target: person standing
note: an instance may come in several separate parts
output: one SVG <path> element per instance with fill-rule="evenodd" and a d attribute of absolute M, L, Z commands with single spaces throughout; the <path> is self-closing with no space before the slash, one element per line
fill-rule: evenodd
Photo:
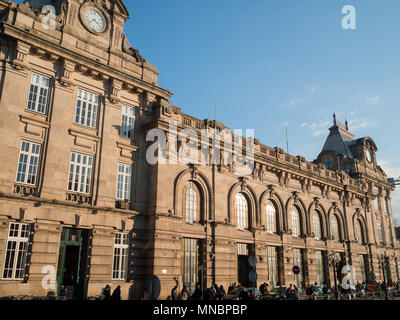
<path fill-rule="evenodd" d="M 103 289 L 103 293 L 102 295 L 104 298 L 104 300 L 110 300 L 111 298 L 111 287 L 109 285 L 105 285 L 107 286 Z"/>
<path fill-rule="evenodd" d="M 223 300 L 226 295 L 226 294 L 225 290 L 222 284 L 218 290 L 217 296 L 218 300 Z"/>

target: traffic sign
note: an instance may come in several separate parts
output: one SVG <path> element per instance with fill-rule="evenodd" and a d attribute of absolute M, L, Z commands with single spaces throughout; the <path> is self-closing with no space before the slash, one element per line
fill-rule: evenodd
<path fill-rule="evenodd" d="M 254 256 L 249 256 L 248 262 L 250 266 L 254 267 L 252 268 L 256 267 L 257 263 L 257 258 Z"/>
<path fill-rule="evenodd" d="M 249 280 L 252 282 L 257 282 L 258 278 L 258 276 L 256 272 L 252 271 L 249 273 Z"/>
<path fill-rule="evenodd" d="M 300 272 L 301 270 L 299 266 L 294 266 L 292 270 L 292 272 L 296 275 L 300 274 Z"/>
<path fill-rule="evenodd" d="M 372 281 L 369 281 L 367 284 L 367 288 L 371 291 L 375 291 L 377 286 L 376 287 L 376 282 Z"/>

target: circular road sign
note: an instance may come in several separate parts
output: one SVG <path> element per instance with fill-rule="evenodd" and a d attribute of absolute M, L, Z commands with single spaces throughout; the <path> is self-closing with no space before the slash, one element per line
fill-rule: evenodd
<path fill-rule="evenodd" d="M 258 276 L 256 272 L 252 271 L 249 273 L 249 280 L 252 282 L 257 282 L 258 278 Z"/>
<path fill-rule="evenodd" d="M 300 268 L 299 266 L 294 266 L 292 270 L 292 272 L 296 275 L 298 275 L 299 274 L 301 269 Z"/>
<path fill-rule="evenodd" d="M 249 265 L 253 267 L 256 267 L 257 263 L 257 258 L 254 256 L 250 256 L 248 260 Z"/>
<path fill-rule="evenodd" d="M 376 289 L 376 282 L 372 281 L 369 281 L 367 284 L 367 286 L 368 290 L 373 291 L 377 290 Z"/>

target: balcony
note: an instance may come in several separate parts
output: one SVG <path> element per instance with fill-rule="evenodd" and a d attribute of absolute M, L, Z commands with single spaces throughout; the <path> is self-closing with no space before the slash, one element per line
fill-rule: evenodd
<path fill-rule="evenodd" d="M 16 184 L 14 187 L 14 193 L 20 195 L 27 197 L 39 197 L 39 195 L 37 187 L 35 186 L 20 185 Z"/>
<path fill-rule="evenodd" d="M 66 197 L 66 201 L 68 202 L 72 202 L 78 204 L 92 205 L 92 196 L 90 195 L 75 193 L 67 192 Z"/>

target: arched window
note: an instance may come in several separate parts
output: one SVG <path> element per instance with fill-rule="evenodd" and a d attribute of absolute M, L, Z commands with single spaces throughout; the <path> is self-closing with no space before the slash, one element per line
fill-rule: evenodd
<path fill-rule="evenodd" d="M 193 224 L 198 218 L 198 194 L 192 181 L 189 185 L 188 189 L 186 191 L 186 200 L 185 205 L 186 203 L 185 209 L 186 223 Z"/>
<path fill-rule="evenodd" d="M 300 235 L 300 217 L 299 212 L 295 209 L 293 209 L 292 214 L 292 233 L 293 237 L 299 237 Z"/>
<path fill-rule="evenodd" d="M 238 193 L 236 196 L 236 211 L 237 227 L 239 230 L 243 230 L 247 228 L 248 205 L 247 201 L 245 197 L 242 193 Z"/>
<path fill-rule="evenodd" d="M 361 224 L 359 220 L 357 220 L 355 224 L 355 234 L 356 240 L 359 245 L 362 245 L 363 241 L 362 233 L 362 229 Z"/>
<path fill-rule="evenodd" d="M 336 242 L 340 241 L 339 240 L 339 227 L 337 217 L 334 215 L 332 219 L 332 232 L 333 240 Z"/>
<path fill-rule="evenodd" d="M 317 212 L 314 212 L 313 219 L 313 227 L 314 237 L 316 240 L 320 240 L 321 238 L 321 223 L 319 215 Z"/>
<path fill-rule="evenodd" d="M 271 203 L 269 203 L 266 208 L 267 227 L 267 232 L 270 233 L 274 233 L 277 231 L 276 228 L 276 210 L 273 204 Z"/>

